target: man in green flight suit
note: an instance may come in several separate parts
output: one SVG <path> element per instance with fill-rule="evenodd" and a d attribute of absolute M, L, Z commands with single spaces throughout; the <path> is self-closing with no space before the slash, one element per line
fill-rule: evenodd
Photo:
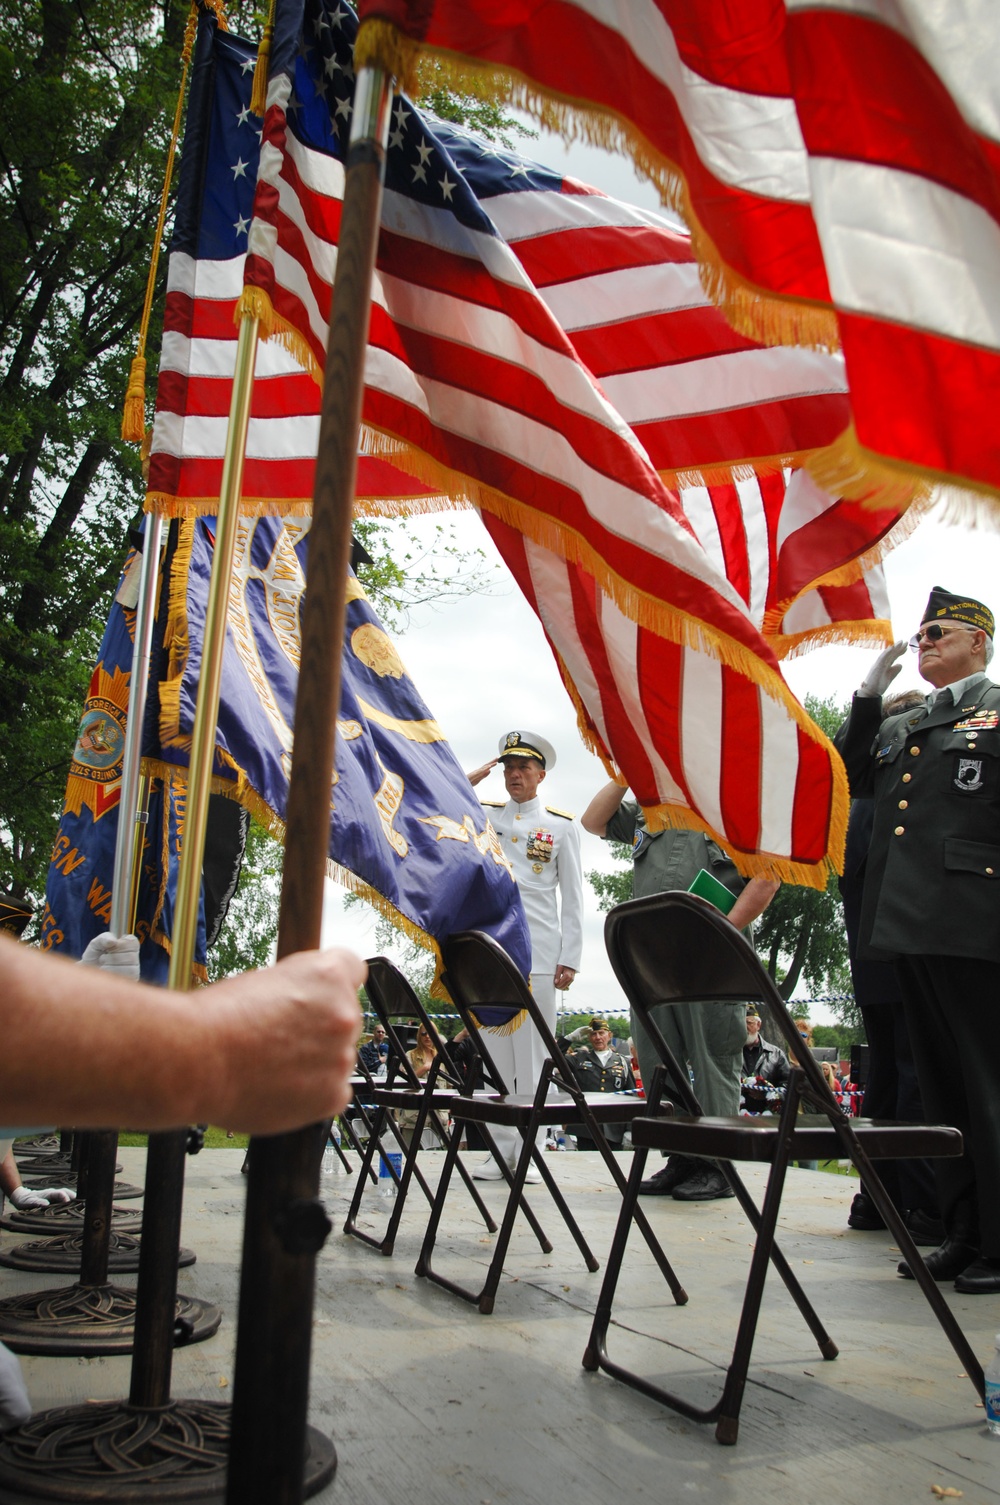
<path fill-rule="evenodd" d="M 580 819 L 584 830 L 604 838 L 632 846 L 634 896 L 641 897 L 670 890 L 687 890 L 701 869 L 707 871 L 738 896 L 727 918 L 741 930 L 763 913 L 780 884 L 758 877 L 745 882 L 724 850 L 701 831 L 674 829 L 650 832 L 635 801 L 623 799 L 623 788 L 613 781 L 598 792 Z M 679 1063 L 689 1063 L 694 1075 L 694 1092 L 707 1115 L 735 1115 L 739 1113 L 742 1053 L 747 1034 L 745 1004 L 738 1001 L 662 1006 L 654 1011 L 654 1020 Z M 714 1162 L 683 1156 L 671 1156 L 664 1167 L 639 1186 L 645 1195 L 671 1195 L 678 1201 L 710 1200 L 733 1195 L 728 1183 Z M 632 1028 L 643 1083 L 649 1083 L 659 1056 L 634 1014 Z"/>
<path fill-rule="evenodd" d="M 901 642 L 882 653 L 857 694 L 836 740 L 847 767 L 852 796 L 874 796 L 874 823 L 862 902 L 859 956 L 896 962 L 923 1102 L 929 1121 L 953 1124 L 963 1132 L 964 1155 L 934 1161 L 947 1239 L 925 1259 L 932 1276 L 967 1294 L 1000 1292 L 1000 1019 L 995 994 L 1000 945 L 1000 688 L 985 675 L 993 650 L 994 616 L 983 603 L 934 587 L 911 647 L 918 655 L 919 674 L 935 689 L 923 704 L 882 721 L 882 697 L 896 674 L 906 645 Z M 898 1272 L 913 1278 L 904 1261 Z"/>

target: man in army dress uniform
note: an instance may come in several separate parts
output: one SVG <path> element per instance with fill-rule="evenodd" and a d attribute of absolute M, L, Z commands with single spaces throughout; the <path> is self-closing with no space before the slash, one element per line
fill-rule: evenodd
<path fill-rule="evenodd" d="M 779 887 L 779 882 L 756 878 L 745 883 L 727 854 L 701 831 L 674 829 L 650 832 L 635 801 L 624 800 L 622 787 L 613 781 L 598 792 L 580 819 L 585 831 L 632 847 L 634 895 L 640 897 L 671 890 L 687 890 L 699 871 L 706 870 L 738 896 L 727 918 L 742 929 L 761 914 Z M 747 1035 L 745 1003 L 719 1002 L 661 1006 L 654 1011 L 654 1020 L 679 1063 L 689 1063 L 694 1074 L 694 1089 L 704 1112 L 712 1116 L 739 1114 L 743 1046 Z M 679 1201 L 719 1199 L 733 1195 L 728 1183 L 713 1161 L 671 1155 L 664 1168 L 639 1185 L 644 1195 L 671 1195 Z M 648 1086 L 659 1056 L 635 1015 L 631 1024 L 642 1080 Z"/>
<path fill-rule="evenodd" d="M 956 1289 L 966 1294 L 1000 1292 L 1000 1017 L 996 997 L 1000 942 L 1000 691 L 984 672 L 993 652 L 994 617 L 984 604 L 934 587 L 911 648 L 918 653 L 919 674 L 936 689 L 924 704 L 882 720 L 882 696 L 895 676 L 906 645 L 899 642 L 879 656 L 836 739 L 848 770 L 852 795 L 875 799 L 873 829 L 862 901 L 859 956 L 896 962 L 924 1107 L 930 1122 L 951 1123 L 963 1132 L 964 1155 L 935 1161 L 946 1239 L 925 1261 L 935 1280 L 954 1280 Z M 899 1273 L 912 1277 L 904 1262 Z"/>
<path fill-rule="evenodd" d="M 583 885 L 579 829 L 569 813 L 541 804 L 537 791 L 555 762 L 555 750 L 546 739 L 530 731 L 511 731 L 500 739 L 497 756 L 468 775 L 473 786 L 481 782 L 500 761 L 509 798 L 503 805 L 491 803 L 491 823 L 512 866 L 526 914 L 532 949 L 531 991 L 554 1032 L 556 1020 L 556 992 L 568 990 L 580 966 L 583 929 Z M 527 1023 L 508 1035 L 490 1030 L 489 1047 L 499 1070 L 513 1091 L 530 1094 L 537 1085 L 546 1054 L 533 1028 Z M 496 1129 L 493 1138 L 512 1166 L 521 1144 L 516 1130 Z M 473 1172 L 478 1179 L 499 1179 L 503 1172 L 489 1160 Z M 528 1180 L 540 1179 L 535 1167 L 529 1167 Z"/>

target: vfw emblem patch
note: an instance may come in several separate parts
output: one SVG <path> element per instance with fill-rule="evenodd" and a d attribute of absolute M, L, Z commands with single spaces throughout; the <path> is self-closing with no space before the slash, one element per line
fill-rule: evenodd
<path fill-rule="evenodd" d="M 959 758 L 958 769 L 954 782 L 957 788 L 966 791 L 976 791 L 983 787 L 982 770 L 982 759 Z"/>

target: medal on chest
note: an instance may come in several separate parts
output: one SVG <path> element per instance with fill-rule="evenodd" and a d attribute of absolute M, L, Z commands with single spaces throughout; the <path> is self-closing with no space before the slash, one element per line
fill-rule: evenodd
<path fill-rule="evenodd" d="M 554 851 L 554 833 L 546 828 L 535 828 L 528 831 L 526 854 L 529 861 L 543 863 L 547 863 L 551 861 Z"/>

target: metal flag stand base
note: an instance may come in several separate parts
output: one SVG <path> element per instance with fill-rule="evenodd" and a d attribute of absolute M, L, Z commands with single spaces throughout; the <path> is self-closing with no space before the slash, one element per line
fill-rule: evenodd
<path fill-rule="evenodd" d="M 81 1278 L 71 1287 L 19 1295 L 0 1301 L 0 1338 L 18 1353 L 58 1355 L 121 1354 L 131 1352 L 135 1344 L 137 1291 L 108 1283 L 110 1244 L 110 1189 L 118 1138 L 113 1131 L 91 1134 L 88 1169 L 89 1193 L 85 1227 L 80 1231 L 76 1266 Z M 210 1337 L 220 1327 L 221 1313 L 217 1307 L 193 1298 L 177 1297 L 173 1315 L 173 1343 L 190 1343 Z M 153 1191 L 149 1200 L 155 1202 L 159 1191 Z M 176 1291 L 176 1275 L 172 1276 L 172 1290 Z M 47 1244 L 36 1245 L 44 1254 Z"/>
<path fill-rule="evenodd" d="M 0 1304 L 0 1338 L 14 1353 L 56 1356 L 122 1355 L 132 1352 L 135 1344 L 137 1290 L 108 1284 L 93 1285 L 78 1283 L 73 1286 L 9 1298 Z M 174 1341 L 177 1346 L 205 1340 L 214 1335 L 221 1323 L 221 1309 L 198 1299 L 177 1296 L 175 1311 Z"/>
<path fill-rule="evenodd" d="M 10 1250 L 0 1254 L 0 1266 L 39 1273 L 77 1273 L 81 1267 L 85 1236 L 81 1230 L 73 1233 L 19 1245 Z M 113 1226 L 108 1235 L 107 1265 L 109 1273 L 119 1274 L 134 1273 L 139 1269 L 140 1241 L 135 1235 L 116 1231 Z M 195 1251 L 181 1248 L 178 1257 L 178 1267 L 183 1268 L 196 1263 Z"/>
<path fill-rule="evenodd" d="M 0 1218 L 0 1228 L 16 1233 L 45 1235 L 67 1235 L 80 1232 L 87 1216 L 86 1200 L 78 1200 L 71 1203 L 43 1208 L 12 1212 Z M 135 1233 L 141 1227 L 142 1209 L 113 1206 L 111 1210 L 111 1226 L 113 1231 Z"/>
<path fill-rule="evenodd" d="M 68 1505 L 91 1505 L 97 1500 L 123 1505 L 145 1505 L 150 1498 L 187 1505 L 218 1505 L 225 1495 L 230 1433 L 230 1407 L 225 1403 L 185 1399 L 147 1408 L 112 1402 L 89 1406 L 84 1420 L 78 1406 L 48 1410 L 0 1439 L 0 1488 L 4 1505 L 33 1505 L 40 1500 L 60 1501 Z M 312 1426 L 307 1427 L 305 1492 L 307 1497 L 326 1487 L 335 1473 L 338 1458 L 332 1441 Z"/>

